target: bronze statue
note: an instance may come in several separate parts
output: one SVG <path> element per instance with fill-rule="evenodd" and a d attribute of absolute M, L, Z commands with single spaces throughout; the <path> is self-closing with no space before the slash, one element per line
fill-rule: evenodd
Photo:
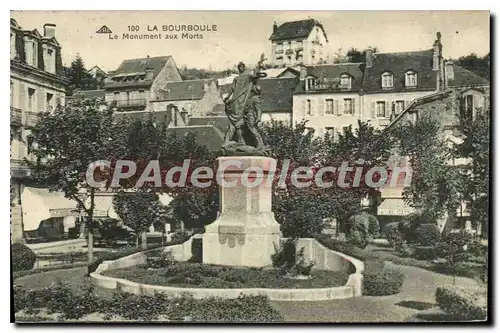
<path fill-rule="evenodd" d="M 230 93 L 224 100 L 226 114 L 229 120 L 229 125 L 225 137 L 225 141 L 223 147 L 224 154 L 243 155 L 266 155 L 265 148 L 261 135 L 258 129 L 258 124 L 261 119 L 262 112 L 261 89 L 258 80 L 267 76 L 263 71 L 264 54 L 263 53 L 255 69 L 252 73 L 246 73 L 246 66 L 241 62 L 237 65 L 239 74 L 233 81 Z"/>

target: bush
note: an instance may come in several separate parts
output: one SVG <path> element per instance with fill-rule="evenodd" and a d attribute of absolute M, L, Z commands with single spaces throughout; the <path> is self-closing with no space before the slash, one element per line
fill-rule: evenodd
<path fill-rule="evenodd" d="M 403 273 L 397 268 L 386 267 L 382 262 L 377 264 L 373 262 L 369 264 L 367 263 L 363 274 L 362 289 L 362 294 L 365 296 L 380 296 L 396 294 L 400 292 L 402 288 L 405 277 Z"/>
<path fill-rule="evenodd" d="M 30 248 L 23 244 L 19 243 L 15 243 L 11 245 L 12 264 L 12 268 L 13 272 L 25 270 L 29 270 L 33 269 L 37 259 L 36 255 Z"/>
<path fill-rule="evenodd" d="M 418 245 L 425 246 L 435 246 L 441 239 L 441 234 L 437 225 L 433 224 L 422 224 L 415 229 L 414 239 Z"/>
<path fill-rule="evenodd" d="M 284 266 L 291 267 L 295 264 L 296 258 L 296 239 L 289 238 L 281 245 L 279 247 L 275 244 L 274 244 L 275 253 L 271 254 L 271 259 L 273 267 L 279 268 Z"/>
<path fill-rule="evenodd" d="M 197 237 L 193 238 L 191 246 L 191 250 L 192 256 L 188 261 L 194 263 L 202 263 L 203 261 L 203 249 L 202 238 L 195 238 Z"/>
<path fill-rule="evenodd" d="M 414 251 L 413 255 L 416 259 L 421 260 L 433 260 L 437 258 L 438 257 L 439 249 L 438 251 L 439 248 L 435 246 L 416 246 L 415 248 L 414 246 Z"/>
<path fill-rule="evenodd" d="M 372 238 L 376 238 L 379 236 L 380 228 L 378 219 L 374 216 L 366 212 L 362 212 L 362 213 L 349 217 L 347 232 L 349 233 L 350 228 L 362 230 L 368 235 Z"/>
<path fill-rule="evenodd" d="M 472 320 L 486 320 L 487 314 L 487 295 L 485 291 L 473 291 L 459 288 L 455 287 L 451 289 L 441 287 L 437 288 L 435 294 L 436 302 L 441 309 L 455 320 L 471 321 Z"/>

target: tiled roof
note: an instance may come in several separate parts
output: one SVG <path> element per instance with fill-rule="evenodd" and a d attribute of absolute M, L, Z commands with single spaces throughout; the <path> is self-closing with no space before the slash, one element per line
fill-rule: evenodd
<path fill-rule="evenodd" d="M 170 113 L 166 111 L 160 111 L 150 112 L 146 111 L 128 112 L 115 112 L 113 116 L 115 119 L 120 120 L 126 118 L 130 119 L 132 121 L 140 121 L 144 122 L 152 119 L 156 126 L 162 126 L 166 123 L 170 123 L 171 118 Z"/>
<path fill-rule="evenodd" d="M 327 79 L 340 78 L 342 74 L 347 74 L 351 76 L 351 87 L 350 91 L 358 92 L 362 90 L 363 78 L 363 73 L 364 63 L 340 63 L 342 64 L 326 65 L 322 65 L 312 66 L 306 67 L 307 76 L 313 76 L 319 79 Z M 304 93 L 305 91 L 304 81 L 301 81 L 301 84 L 297 88 L 296 94 Z M 327 91 L 340 91 L 345 92 L 346 90 L 339 87 L 337 88 L 333 87 Z M 319 91 L 317 92 L 324 92 L 323 90 Z"/>
<path fill-rule="evenodd" d="M 202 125 L 206 126 L 209 125 L 214 126 L 220 130 L 223 134 L 226 131 L 229 124 L 229 122 L 228 118 L 224 115 L 225 116 L 205 117 L 190 117 L 188 125 L 191 126 L 198 126 Z"/>
<path fill-rule="evenodd" d="M 198 100 L 202 98 L 205 94 L 204 86 L 205 82 L 209 85 L 209 80 L 188 80 L 186 81 L 180 81 L 168 82 L 164 88 L 162 93 L 158 94 L 159 96 L 159 100 L 164 101 L 194 100 Z"/>
<path fill-rule="evenodd" d="M 470 71 L 454 64 L 453 65 L 454 79 L 448 81 L 448 86 L 453 87 L 478 86 L 490 85 L 489 81 Z"/>
<path fill-rule="evenodd" d="M 262 89 L 262 104 L 263 112 L 292 112 L 293 104 L 293 94 L 297 85 L 299 80 L 295 78 L 276 78 L 272 79 L 263 79 L 258 81 Z"/>
<path fill-rule="evenodd" d="M 158 57 L 154 57 L 124 60 L 116 70 L 112 73 L 113 75 L 124 74 L 128 74 L 144 72 L 147 68 L 151 68 L 154 72 L 153 79 L 157 76 L 166 64 L 171 57 L 172 56 L 160 56 Z"/>
<path fill-rule="evenodd" d="M 322 25 L 317 21 L 313 19 L 307 19 L 298 21 L 286 22 L 280 25 L 275 32 L 271 35 L 269 39 L 273 41 L 292 39 L 299 38 L 307 38 L 315 26 L 320 26 L 324 33 Z"/>
<path fill-rule="evenodd" d="M 366 93 L 391 92 L 414 91 L 422 91 L 435 90 L 437 87 L 437 73 L 432 68 L 433 54 L 433 50 L 396 53 L 373 53 L 373 66 L 365 69 L 363 89 Z M 405 88 L 405 73 L 409 70 L 414 70 L 417 74 L 417 87 Z M 394 76 L 393 88 L 387 89 L 381 87 L 381 77 L 384 72 L 391 72 Z"/>
<path fill-rule="evenodd" d="M 199 126 L 194 126 L 172 127 L 167 129 L 167 134 L 174 133 L 179 138 L 186 136 L 188 133 L 192 133 L 195 135 L 196 141 L 199 145 L 204 146 L 211 151 L 216 151 L 220 149 L 224 141 L 224 137 L 222 132 L 217 128 L 211 125 L 203 125 Z"/>

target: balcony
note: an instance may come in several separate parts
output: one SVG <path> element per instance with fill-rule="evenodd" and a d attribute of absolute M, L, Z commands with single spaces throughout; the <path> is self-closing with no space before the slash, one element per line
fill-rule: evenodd
<path fill-rule="evenodd" d="M 135 109 L 144 108 L 147 104 L 147 100 L 143 98 L 139 99 L 118 100 L 116 102 L 116 107 L 119 109 Z"/>
<path fill-rule="evenodd" d="M 11 159 L 10 162 L 10 169 L 11 177 L 16 178 L 25 178 L 30 176 L 31 174 L 30 170 L 27 166 L 23 161 L 24 160 L 16 159 Z"/>
<path fill-rule="evenodd" d="M 282 49 L 278 49 L 278 51 L 277 49 L 275 53 L 278 54 L 283 54 L 284 52 L 284 50 Z"/>
<path fill-rule="evenodd" d="M 26 114 L 25 125 L 28 127 L 35 127 L 38 122 L 41 116 L 41 113 L 39 112 L 27 111 Z"/>
<path fill-rule="evenodd" d="M 296 48 L 295 46 L 295 51 L 300 52 L 301 50 L 302 52 L 304 48 L 301 46 L 297 46 Z"/>
<path fill-rule="evenodd" d="M 22 123 L 22 110 L 18 108 L 15 108 L 11 106 L 10 108 L 10 112 L 11 124 L 21 125 Z"/>

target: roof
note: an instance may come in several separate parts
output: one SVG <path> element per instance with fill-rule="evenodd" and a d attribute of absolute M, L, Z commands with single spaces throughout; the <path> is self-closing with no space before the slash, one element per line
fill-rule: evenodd
<path fill-rule="evenodd" d="M 228 118 L 224 115 L 225 116 L 203 117 L 193 117 L 189 118 L 189 122 L 188 125 L 191 126 L 198 126 L 202 125 L 206 126 L 209 125 L 213 126 L 217 128 L 223 133 L 227 130 L 229 123 L 229 122 Z"/>
<path fill-rule="evenodd" d="M 213 115 L 224 115 L 225 113 L 225 104 L 215 104 L 210 113 Z"/>
<path fill-rule="evenodd" d="M 188 133 L 192 133 L 195 135 L 196 141 L 200 146 L 205 146 L 208 150 L 212 151 L 216 151 L 220 149 L 224 141 L 224 137 L 222 132 L 217 128 L 211 125 L 201 125 L 199 126 L 194 126 L 172 127 L 167 129 L 167 134 L 175 133 L 176 137 L 185 137 Z"/>
<path fill-rule="evenodd" d="M 299 76 L 300 74 L 300 70 L 296 68 L 288 67 L 286 68 L 272 68 L 264 70 L 264 71 L 267 75 L 267 78 L 275 78 L 279 77 L 286 72 L 288 72 L 288 71 L 296 76 Z"/>
<path fill-rule="evenodd" d="M 437 86 L 437 77 L 436 73 L 433 69 L 432 63 L 433 59 L 433 50 L 408 52 L 394 53 L 373 53 L 373 67 L 366 67 L 363 82 L 363 90 L 368 93 L 389 92 L 416 91 L 421 91 L 436 90 Z M 417 87 L 413 87 L 409 88 L 405 87 L 405 73 L 409 70 L 417 71 Z M 394 87 L 389 89 L 381 87 L 381 77 L 384 72 L 391 72 L 394 76 Z"/>
<path fill-rule="evenodd" d="M 284 40 L 300 38 L 307 38 L 315 26 L 319 26 L 322 30 L 326 39 L 326 34 L 321 23 L 313 19 L 309 19 L 305 20 L 302 20 L 282 23 L 272 34 L 269 39 L 272 41 Z"/>
<path fill-rule="evenodd" d="M 387 129 L 391 128 L 395 123 L 399 122 L 399 120 L 403 118 L 405 114 L 409 112 L 412 109 L 417 106 L 447 97 L 448 96 L 453 92 L 452 90 L 448 89 L 449 90 L 445 90 L 437 92 L 436 93 L 420 97 L 415 99 L 409 104 L 405 107 L 405 109 L 385 128 Z"/>
<path fill-rule="evenodd" d="M 71 98 L 76 99 L 84 98 L 93 99 L 100 99 L 104 100 L 105 98 L 105 90 L 101 89 L 97 90 L 81 90 L 74 92 L 73 96 L 71 96 Z"/>
<path fill-rule="evenodd" d="M 453 64 L 454 79 L 447 82 L 448 86 L 453 87 L 478 86 L 490 85 L 489 81 L 470 71 L 457 65 Z"/>
<path fill-rule="evenodd" d="M 180 81 L 168 82 L 163 89 L 165 91 L 158 94 L 159 100 L 164 101 L 194 100 L 198 100 L 202 98 L 205 94 L 204 87 L 205 83 L 209 84 L 210 80 L 189 80 L 185 81 Z"/>
<path fill-rule="evenodd" d="M 293 106 L 293 94 L 299 81 L 297 78 L 274 78 L 270 79 L 263 79 L 258 81 L 262 89 L 262 112 L 292 112 Z"/>
<path fill-rule="evenodd" d="M 172 56 L 158 56 L 160 57 L 155 57 L 132 59 L 124 60 L 119 66 L 113 73 L 113 75 L 124 74 L 128 74 L 144 72 L 148 68 L 153 69 L 153 80 L 154 80 L 166 64 L 171 57 Z"/>
<path fill-rule="evenodd" d="M 258 82 L 262 89 L 262 104 L 263 112 L 275 112 L 292 111 L 293 105 L 293 95 L 299 82 L 299 78 L 267 78 L 261 79 Z M 231 85 L 226 85 L 219 87 L 221 94 L 228 94 L 230 91 Z"/>
<path fill-rule="evenodd" d="M 166 123 L 170 123 L 171 118 L 170 113 L 166 111 L 157 111 L 153 112 L 145 111 L 139 111 L 119 112 L 115 112 L 113 115 L 116 120 L 120 120 L 126 118 L 130 119 L 131 122 L 140 121 L 144 122 L 150 119 L 157 125 L 155 126 L 161 126 Z"/>
<path fill-rule="evenodd" d="M 340 63 L 342 64 L 324 65 L 310 66 L 305 68 L 306 70 L 306 76 L 313 76 L 319 79 L 327 79 L 340 78 L 342 74 L 348 74 L 352 79 L 351 83 L 351 87 L 350 91 L 358 92 L 362 90 L 363 79 L 363 75 L 364 63 Z M 304 80 L 302 81 L 300 86 L 297 89 L 297 94 L 305 92 Z M 336 86 L 330 86 L 329 91 L 340 91 L 345 92 L 346 90 Z M 324 90 L 318 90 L 318 92 L 324 92 Z M 309 90 L 308 93 L 312 93 Z"/>

